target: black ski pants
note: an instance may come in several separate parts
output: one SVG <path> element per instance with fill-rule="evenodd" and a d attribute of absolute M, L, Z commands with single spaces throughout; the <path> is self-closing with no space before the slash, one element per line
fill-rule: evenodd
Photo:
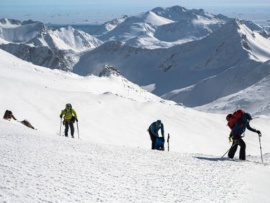
<path fill-rule="evenodd" d="M 152 144 L 151 149 L 155 149 L 156 136 L 154 135 L 149 131 L 150 138 L 152 142 Z"/>
<path fill-rule="evenodd" d="M 65 123 L 65 136 L 68 137 L 68 132 L 70 126 L 71 134 L 72 138 L 74 138 L 74 126 L 72 121 L 65 121 L 64 125 Z"/>
<path fill-rule="evenodd" d="M 233 158 L 237 150 L 239 144 L 240 147 L 239 158 L 241 160 L 245 160 L 246 158 L 246 145 L 244 141 L 242 140 L 244 139 L 237 139 L 239 140 L 234 140 L 232 144 L 232 146 L 229 151 L 228 153 L 228 157 L 231 158 Z"/>

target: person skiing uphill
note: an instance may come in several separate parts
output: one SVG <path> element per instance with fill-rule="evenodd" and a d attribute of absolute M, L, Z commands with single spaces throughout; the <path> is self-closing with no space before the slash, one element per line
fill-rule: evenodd
<path fill-rule="evenodd" d="M 249 113 L 245 113 L 245 112 L 241 110 L 237 110 L 234 114 L 228 114 L 226 117 L 227 122 L 228 120 L 228 125 L 231 129 L 231 132 L 229 138 L 230 141 L 233 140 L 232 146 L 231 147 L 228 153 L 228 157 L 232 159 L 233 159 L 234 155 L 237 150 L 238 145 L 240 146 L 239 159 L 241 160 L 245 160 L 246 158 L 246 145 L 242 138 L 243 136 L 241 135 L 245 132 L 246 128 L 251 131 L 254 132 L 258 133 L 259 136 L 261 136 L 261 132 L 251 127 L 249 123 L 252 119 L 251 115 Z M 237 114 L 237 111 L 239 115 L 240 115 L 238 119 L 234 119 L 238 116 L 233 116 Z"/>
<path fill-rule="evenodd" d="M 68 132 L 70 126 L 71 134 L 72 138 L 74 138 L 74 127 L 73 123 L 75 122 L 75 119 L 78 123 L 77 115 L 74 109 L 73 109 L 71 104 L 69 102 L 67 105 L 66 103 L 66 108 L 61 112 L 60 116 L 61 120 L 63 115 L 64 116 L 64 120 L 63 123 L 65 126 L 65 136 L 68 137 Z"/>
<path fill-rule="evenodd" d="M 152 123 L 149 127 L 148 130 L 150 137 L 150 138 L 152 142 L 152 149 L 155 149 L 155 145 L 156 141 L 159 137 L 158 131 L 161 130 L 161 132 L 163 140 L 164 140 L 164 126 L 162 122 L 160 121 L 162 120 L 157 120 L 157 121 Z"/>

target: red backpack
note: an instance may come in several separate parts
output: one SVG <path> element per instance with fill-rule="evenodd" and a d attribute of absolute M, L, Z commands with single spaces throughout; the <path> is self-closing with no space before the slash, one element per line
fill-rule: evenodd
<path fill-rule="evenodd" d="M 242 110 L 240 109 L 236 111 L 232 114 L 229 114 L 227 117 L 230 115 L 230 118 L 227 125 L 231 128 L 229 129 L 233 129 L 234 128 L 237 121 L 240 120 L 245 112 Z"/>

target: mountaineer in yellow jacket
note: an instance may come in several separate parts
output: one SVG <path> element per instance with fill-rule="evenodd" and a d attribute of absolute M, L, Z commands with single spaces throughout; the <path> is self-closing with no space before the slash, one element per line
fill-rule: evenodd
<path fill-rule="evenodd" d="M 60 116 L 61 120 L 64 115 L 64 119 L 63 123 L 65 126 L 65 136 L 68 137 L 68 132 L 70 126 L 71 131 L 71 135 L 73 139 L 74 137 L 74 126 L 73 124 L 76 120 L 78 123 L 77 115 L 74 109 L 72 109 L 72 106 L 69 102 L 67 105 L 66 103 L 66 108 L 61 112 Z"/>

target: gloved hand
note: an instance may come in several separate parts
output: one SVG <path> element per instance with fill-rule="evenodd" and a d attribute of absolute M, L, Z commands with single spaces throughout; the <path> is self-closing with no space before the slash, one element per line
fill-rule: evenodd
<path fill-rule="evenodd" d="M 75 119 L 77 123 L 78 121 L 77 117 L 76 119 Z"/>
<path fill-rule="evenodd" d="M 261 138 L 262 135 L 260 131 L 258 129 L 256 132 Z"/>
<path fill-rule="evenodd" d="M 232 142 L 232 137 L 228 137 L 229 143 Z"/>
<path fill-rule="evenodd" d="M 61 120 L 62 119 L 62 115 L 60 115 Z"/>

